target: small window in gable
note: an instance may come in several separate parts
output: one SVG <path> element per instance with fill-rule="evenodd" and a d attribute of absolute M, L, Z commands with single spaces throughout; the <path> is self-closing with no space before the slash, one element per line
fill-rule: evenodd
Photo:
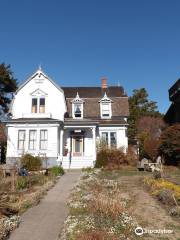
<path fill-rule="evenodd" d="M 32 111 L 30 112 L 35 113 L 37 113 L 37 105 L 38 99 L 36 98 L 32 98 Z"/>
<path fill-rule="evenodd" d="M 80 98 L 78 93 L 77 92 L 76 99 L 75 97 L 72 101 L 72 117 L 75 118 L 83 118 L 83 105 L 84 101 Z"/>
<path fill-rule="evenodd" d="M 39 113 L 45 113 L 45 98 L 40 98 L 39 103 Z"/>
<path fill-rule="evenodd" d="M 112 116 L 112 110 L 111 105 L 112 101 L 111 99 L 107 97 L 106 93 L 105 92 L 104 96 L 100 101 L 100 108 L 101 118 L 111 118 Z"/>
<path fill-rule="evenodd" d="M 32 100 L 31 107 L 31 113 L 45 113 L 45 106 L 46 102 L 47 94 L 42 91 L 43 90 L 37 89 L 32 93 L 31 94 L 32 99 L 31 102 Z"/>

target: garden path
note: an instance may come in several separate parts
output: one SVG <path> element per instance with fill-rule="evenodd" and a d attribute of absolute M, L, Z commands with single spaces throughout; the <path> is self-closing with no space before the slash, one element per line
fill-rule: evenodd
<path fill-rule="evenodd" d="M 75 185 L 77 181 L 80 176 L 80 170 L 70 170 L 72 171 L 67 171 L 65 175 L 61 177 L 54 187 L 48 191 L 47 195 L 43 198 L 39 205 L 31 208 L 21 216 L 21 221 L 20 225 L 10 236 L 9 240 L 57 240 L 61 228 L 68 214 L 68 209 L 66 206 L 67 201 L 70 194 L 71 190 Z"/>

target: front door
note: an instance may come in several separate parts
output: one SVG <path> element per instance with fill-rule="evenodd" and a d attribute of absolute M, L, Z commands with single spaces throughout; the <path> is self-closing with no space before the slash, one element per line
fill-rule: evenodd
<path fill-rule="evenodd" d="M 83 154 L 83 147 L 84 149 L 83 143 L 84 145 L 83 140 L 83 136 L 73 136 L 72 147 L 72 152 L 73 156 L 82 156 Z"/>

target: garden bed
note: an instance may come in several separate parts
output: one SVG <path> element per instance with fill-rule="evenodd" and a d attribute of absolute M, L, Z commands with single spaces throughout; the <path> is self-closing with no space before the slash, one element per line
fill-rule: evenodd
<path fill-rule="evenodd" d="M 29 208 L 33 206 L 38 204 L 45 193 L 56 183 L 57 177 L 52 174 L 48 176 L 45 176 L 41 173 L 36 172 L 36 173 L 24 177 L 16 176 L 13 182 L 14 186 L 12 191 L 12 178 L 8 177 L 1 179 L 0 184 L 0 240 L 5 239 L 10 233 L 13 230 L 19 225 L 20 221 L 20 215 Z"/>

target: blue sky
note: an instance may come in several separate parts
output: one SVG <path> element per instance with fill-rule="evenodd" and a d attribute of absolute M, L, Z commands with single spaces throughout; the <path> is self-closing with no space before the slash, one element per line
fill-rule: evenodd
<path fill-rule="evenodd" d="M 4 62 L 11 65 L 13 71 L 15 76 L 20 82 L 24 80 L 37 69 L 40 63 L 46 73 L 62 86 L 87 86 L 100 85 L 100 77 L 107 76 L 109 85 L 116 85 L 119 83 L 123 85 L 128 94 L 131 95 L 133 89 L 137 89 L 143 87 L 147 89 L 150 99 L 157 101 L 160 112 L 166 112 L 169 106 L 168 93 L 168 89 L 180 76 L 180 1 L 176 0 L 65 0 L 53 0 L 49 1 L 45 0 L 19 0 L 15 1 L 11 0 L 1 1 L 0 28 L 0 62 Z"/>

